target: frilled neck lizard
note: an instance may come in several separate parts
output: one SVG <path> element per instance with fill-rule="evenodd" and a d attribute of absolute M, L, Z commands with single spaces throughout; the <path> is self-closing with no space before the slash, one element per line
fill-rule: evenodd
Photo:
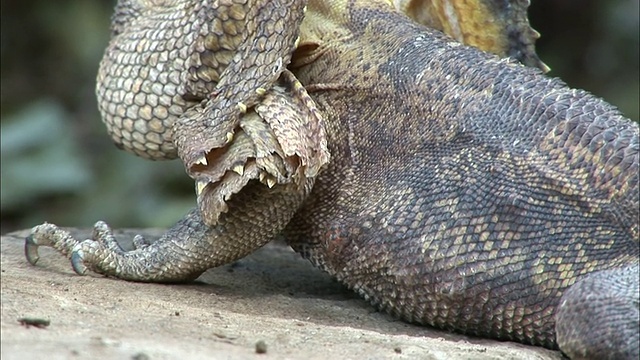
<path fill-rule="evenodd" d="M 191 280 L 207 269 L 241 258 L 281 233 L 295 250 L 379 307 L 406 320 L 465 333 L 556 348 L 573 358 L 638 358 L 639 127 L 602 100 L 543 75 L 540 70 L 466 46 L 433 28 L 443 30 L 458 40 L 545 69 L 533 51 L 534 32 L 526 21 L 526 1 L 309 1 L 120 1 L 116 8 L 111 41 L 100 68 L 97 90 L 102 115 L 117 145 L 147 158 L 180 158 L 196 182 L 198 205 L 153 245 L 136 236 L 134 251 L 122 251 L 104 222 L 96 224 L 95 238 L 79 242 L 53 224 L 36 226 L 24 247 L 30 263 L 38 262 L 37 246 L 52 246 L 68 256 L 78 274 L 90 270 L 128 280 L 162 282 Z"/>

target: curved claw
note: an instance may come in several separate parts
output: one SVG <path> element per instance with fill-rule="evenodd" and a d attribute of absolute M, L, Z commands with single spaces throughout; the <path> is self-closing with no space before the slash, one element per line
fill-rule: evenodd
<path fill-rule="evenodd" d="M 25 238 L 25 245 L 24 249 L 25 253 L 25 256 L 30 264 L 35 266 L 39 259 L 38 248 L 39 246 L 34 240 L 33 234 L 31 234 Z"/>
<path fill-rule="evenodd" d="M 80 275 L 85 275 L 87 270 L 87 268 L 85 264 L 84 263 L 84 254 L 83 250 L 79 249 L 74 249 L 72 252 L 71 257 L 71 261 L 72 267 L 75 272 Z"/>

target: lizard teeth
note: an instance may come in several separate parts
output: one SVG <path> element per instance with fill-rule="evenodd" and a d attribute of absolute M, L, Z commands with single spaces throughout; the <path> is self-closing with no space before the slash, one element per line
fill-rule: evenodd
<path fill-rule="evenodd" d="M 240 165 L 233 166 L 231 170 L 238 174 L 238 175 L 242 176 L 244 173 L 244 166 L 242 164 L 238 164 Z"/>
<path fill-rule="evenodd" d="M 275 179 L 272 177 L 268 177 L 266 180 L 268 187 L 271 188 L 276 184 L 276 179 Z"/>
<path fill-rule="evenodd" d="M 539 32 L 534 29 L 530 29 L 531 31 L 531 35 L 533 38 L 534 39 L 539 39 L 540 37 L 541 36 Z"/>
<path fill-rule="evenodd" d="M 204 181 L 196 181 L 196 195 L 199 197 L 202 193 L 205 187 L 207 186 L 208 182 Z"/>
<path fill-rule="evenodd" d="M 195 160 L 195 164 L 197 164 L 204 165 L 204 166 L 208 165 L 208 160 L 207 162 L 206 156 L 202 155 L 204 156 L 202 156 Z"/>
<path fill-rule="evenodd" d="M 273 176 L 271 176 L 264 172 L 261 172 L 259 175 L 260 182 L 264 183 L 265 184 L 270 188 L 271 188 L 276 185 L 277 181 Z"/>
<path fill-rule="evenodd" d="M 267 90 L 264 88 L 260 87 L 256 89 L 256 94 L 259 94 L 257 95 L 262 96 L 266 94 Z"/>
<path fill-rule="evenodd" d="M 228 143 L 232 141 L 233 139 L 234 134 L 231 132 L 227 132 L 226 135 L 226 142 Z"/>

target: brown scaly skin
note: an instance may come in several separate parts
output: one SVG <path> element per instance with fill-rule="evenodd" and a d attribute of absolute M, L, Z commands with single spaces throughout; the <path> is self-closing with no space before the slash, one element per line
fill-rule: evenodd
<path fill-rule="evenodd" d="M 538 71 L 474 51 L 406 20 L 383 4 L 349 2 L 347 11 L 312 2 L 308 14 L 321 14 L 333 24 L 320 26 L 312 19 L 303 23 L 301 47 L 291 66 L 323 112 L 332 161 L 317 180 L 312 193 L 286 230 L 291 246 L 375 304 L 408 320 L 477 335 L 556 347 L 556 309 L 559 305 L 564 322 L 558 322 L 560 349 L 577 359 L 593 345 L 589 358 L 634 358 L 638 353 L 638 127 L 601 100 L 541 75 Z M 615 297 L 602 290 L 594 301 L 593 283 L 617 293 Z M 577 330 L 571 325 L 583 319 L 595 319 L 591 325 Z M 566 297 L 565 290 L 585 278 Z M 615 279 L 605 286 L 603 279 Z"/>
<path fill-rule="evenodd" d="M 196 211 L 180 223 L 190 223 L 194 232 L 183 232 L 181 225 L 169 231 L 160 244 L 146 245 L 138 238 L 139 256 L 170 267 L 196 268 L 189 277 L 202 271 L 203 262 L 183 260 L 210 255 L 204 265 L 229 261 L 256 246 L 256 227 L 267 226 L 269 235 L 288 222 L 285 234 L 293 248 L 380 307 L 410 321 L 477 335 L 559 348 L 573 358 L 638 358 L 638 315 L 638 204 L 638 126 L 621 116 L 612 106 L 580 90 L 573 90 L 535 70 L 463 46 L 398 14 L 387 1 L 311 1 L 301 29 L 301 42 L 290 67 L 317 104 L 309 103 L 295 79 L 285 76 L 271 89 L 274 111 L 256 110 L 241 117 L 238 133 L 225 147 L 224 156 L 211 156 L 206 174 L 234 168 L 233 158 L 252 170 L 252 179 L 278 159 L 259 164 L 245 152 L 266 149 L 287 160 L 287 140 L 312 114 L 319 114 L 314 126 L 324 125 L 331 161 L 316 178 L 310 174 L 303 189 L 314 188 L 309 195 L 286 175 L 272 189 L 252 180 L 229 199 L 229 208 L 214 227 L 206 227 Z M 72 242 L 49 224 L 36 227 L 26 246 L 28 259 L 35 263 L 38 245 L 52 245 L 73 257 L 72 262 L 112 275 L 138 281 L 180 280 L 163 273 L 153 278 L 136 275 L 150 266 L 135 259 L 120 262 L 120 271 L 106 271 L 94 263 L 113 264 L 109 256 L 124 257 L 104 233 L 101 223 L 96 238 L 104 242 L 105 252 L 97 255 L 91 248 L 102 242 Z M 281 108 L 308 114 L 273 126 L 268 114 L 289 114 Z M 236 226 L 256 216 L 247 210 L 266 211 L 277 224 L 254 223 Z M 198 198 L 210 199 L 210 191 L 233 181 L 224 178 L 208 182 Z M 271 214 L 270 209 L 281 209 L 289 191 L 296 197 L 288 211 Z M 294 164 L 301 164 L 303 149 L 294 145 Z M 217 131 L 229 125 L 225 118 L 212 125 Z M 291 166 L 281 173 L 300 174 L 299 167 Z M 227 246 L 244 249 L 227 256 Z M 258 132 L 246 130 L 255 126 L 265 128 Z M 196 115 L 187 117 L 203 123 Z"/>

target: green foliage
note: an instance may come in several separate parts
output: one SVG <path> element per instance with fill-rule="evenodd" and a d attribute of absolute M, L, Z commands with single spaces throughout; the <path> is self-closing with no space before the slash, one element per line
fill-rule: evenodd
<path fill-rule="evenodd" d="M 69 123 L 65 121 L 66 113 L 57 103 L 49 100 L 42 100 L 29 105 L 2 123 L 0 143 L 1 155 L 1 208 L 3 212 L 46 196 L 61 196 L 74 193 L 77 189 L 85 187 L 93 180 L 92 175 L 88 170 L 86 164 L 87 159 L 75 143 Z"/>

